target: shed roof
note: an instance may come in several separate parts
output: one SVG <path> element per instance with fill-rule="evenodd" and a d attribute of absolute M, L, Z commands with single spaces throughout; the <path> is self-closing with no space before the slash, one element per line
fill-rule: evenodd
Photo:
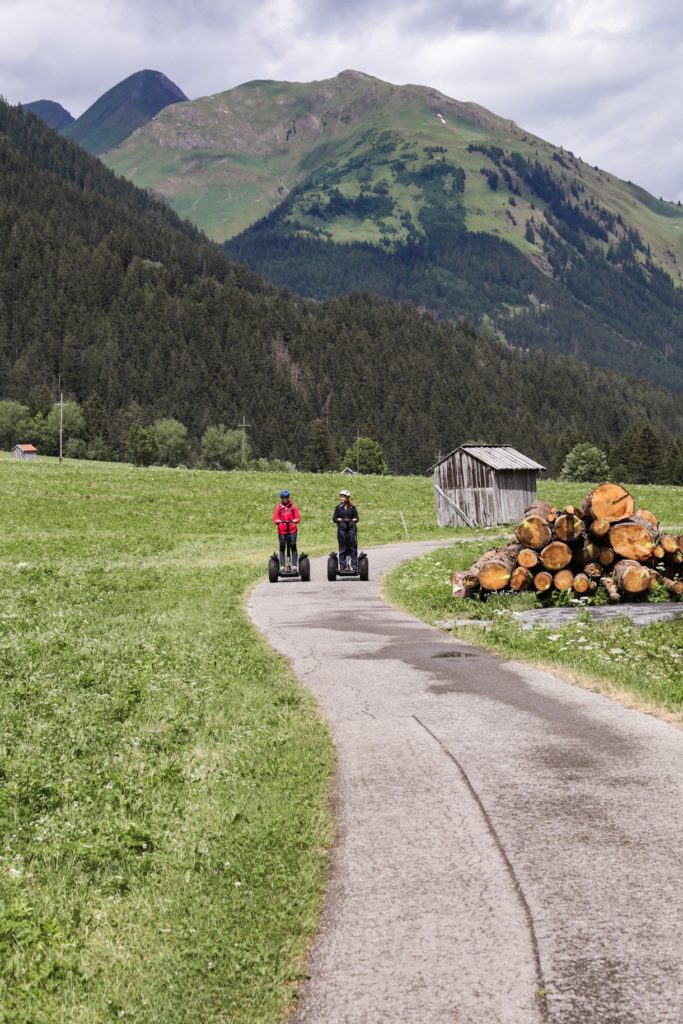
<path fill-rule="evenodd" d="M 28 453 L 37 453 L 38 449 L 31 444 L 16 444 L 13 448 L 18 448 L 22 451 Z"/>
<path fill-rule="evenodd" d="M 440 465 L 451 457 L 455 452 L 462 450 L 475 459 L 496 470 L 518 470 L 529 469 L 544 470 L 545 467 L 519 452 L 511 446 L 505 445 L 461 445 L 446 455 L 431 468 Z"/>

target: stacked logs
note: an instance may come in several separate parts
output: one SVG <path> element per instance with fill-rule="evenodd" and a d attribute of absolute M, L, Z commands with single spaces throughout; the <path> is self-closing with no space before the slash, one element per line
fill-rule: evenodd
<path fill-rule="evenodd" d="M 663 585 L 672 597 L 683 598 L 683 536 L 660 535 L 658 519 L 647 509 L 636 509 L 633 497 L 617 483 L 603 483 L 588 494 L 581 507 L 569 505 L 560 510 L 541 500 L 527 510 L 515 530 L 516 541 L 502 548 L 491 549 L 481 556 L 467 572 L 453 572 L 453 597 L 461 597 L 504 590 L 534 590 L 540 595 L 553 591 L 570 591 L 579 596 L 590 596 L 603 586 L 611 602 L 647 594 L 658 584 Z"/>

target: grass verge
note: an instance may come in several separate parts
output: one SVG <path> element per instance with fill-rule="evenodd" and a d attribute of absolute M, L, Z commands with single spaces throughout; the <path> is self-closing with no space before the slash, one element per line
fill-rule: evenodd
<path fill-rule="evenodd" d="M 464 541 L 400 566 L 385 579 L 385 594 L 396 605 L 430 623 L 458 619 L 452 635 L 495 651 L 503 656 L 543 667 L 550 667 L 570 681 L 683 726 L 683 619 L 635 628 L 626 617 L 599 623 L 590 621 L 586 615 L 560 629 L 538 625 L 524 631 L 511 612 L 539 606 L 533 594 L 494 594 L 486 601 L 452 599 L 450 581 L 452 570 L 467 568 L 484 551 L 498 541 Z M 681 488 L 640 487 L 635 489 L 641 505 L 652 509 L 670 529 L 680 533 L 683 502 Z M 557 504 L 578 503 L 577 486 L 550 481 L 539 485 L 539 496 Z"/>
<path fill-rule="evenodd" d="M 334 761 L 331 740 L 312 700 L 293 678 L 286 662 L 267 648 L 245 617 L 244 594 L 265 569 L 275 536 L 270 518 L 281 486 L 290 487 L 304 515 L 302 546 L 314 553 L 334 546 L 331 515 L 341 480 L 335 475 L 281 478 L 261 473 L 206 473 L 41 460 L 27 465 L 0 459 L 0 577 L 3 593 L 0 621 L 0 1016 L 2 1024 L 96 1024 L 117 1020 L 145 1024 L 251 1024 L 284 1020 L 292 1003 L 322 902 L 332 822 L 326 796 Z M 414 534 L 435 533 L 429 480 L 354 480 L 366 544 L 402 539 L 401 506 Z"/>

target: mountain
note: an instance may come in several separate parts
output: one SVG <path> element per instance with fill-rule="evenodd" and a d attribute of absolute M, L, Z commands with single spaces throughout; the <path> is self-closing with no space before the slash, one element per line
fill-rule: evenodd
<path fill-rule="evenodd" d="M 164 108 L 187 100 L 185 94 L 164 75 L 157 71 L 143 70 L 130 76 L 106 92 L 79 117 L 62 132 L 65 136 L 74 140 L 91 153 L 97 155 L 117 146 L 126 139 L 137 129 L 151 121 Z"/>
<path fill-rule="evenodd" d="M 51 127 L 58 131 L 64 129 L 74 122 L 74 117 L 63 107 L 59 103 L 48 100 L 40 100 L 29 103 L 20 105 L 23 110 L 33 113 Z"/>
<path fill-rule="evenodd" d="M 569 427 L 594 440 L 617 441 L 629 428 L 652 424 L 664 440 L 683 436 L 683 407 L 674 393 L 557 355 L 519 351 L 470 327 L 437 320 L 408 304 L 401 306 L 365 293 L 314 304 L 277 290 L 234 262 L 164 203 L 107 170 L 102 163 L 31 116 L 0 102 L 0 398 L 26 402 L 33 412 L 50 409 L 59 381 L 68 398 L 82 402 L 89 438 L 106 450 L 122 453 L 129 424 L 172 416 L 185 423 L 195 444 L 209 424 L 235 425 L 246 414 L 256 454 L 301 462 L 314 424 L 344 449 L 359 430 L 379 439 L 394 470 L 423 473 L 438 452 L 471 438 L 511 443 L 546 464 Z"/>
<path fill-rule="evenodd" d="M 517 348 L 539 348 L 568 354 L 683 390 L 683 209 L 586 163 L 477 105 L 459 102 L 427 87 L 392 85 L 351 70 L 330 80 L 310 83 L 252 82 L 229 91 L 167 109 L 104 158 L 107 164 L 139 185 L 153 189 L 217 241 L 229 239 L 228 250 L 274 282 L 316 299 L 361 286 L 400 301 L 409 300 L 443 318 L 485 325 Z"/>

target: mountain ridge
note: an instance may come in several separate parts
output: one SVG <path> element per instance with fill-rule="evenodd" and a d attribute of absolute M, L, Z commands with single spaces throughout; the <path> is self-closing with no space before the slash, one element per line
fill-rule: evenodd
<path fill-rule="evenodd" d="M 28 103 L 20 104 L 22 109 L 34 114 L 55 130 L 60 131 L 67 127 L 75 121 L 74 116 L 60 104 L 54 101 L 42 99 Z"/>
<path fill-rule="evenodd" d="M 63 135 L 77 142 L 93 155 L 98 155 L 119 145 L 137 129 L 145 125 L 167 106 L 188 100 L 183 91 L 161 72 L 150 70 L 142 70 L 129 76 L 105 92 L 78 118 L 61 131 Z"/>

